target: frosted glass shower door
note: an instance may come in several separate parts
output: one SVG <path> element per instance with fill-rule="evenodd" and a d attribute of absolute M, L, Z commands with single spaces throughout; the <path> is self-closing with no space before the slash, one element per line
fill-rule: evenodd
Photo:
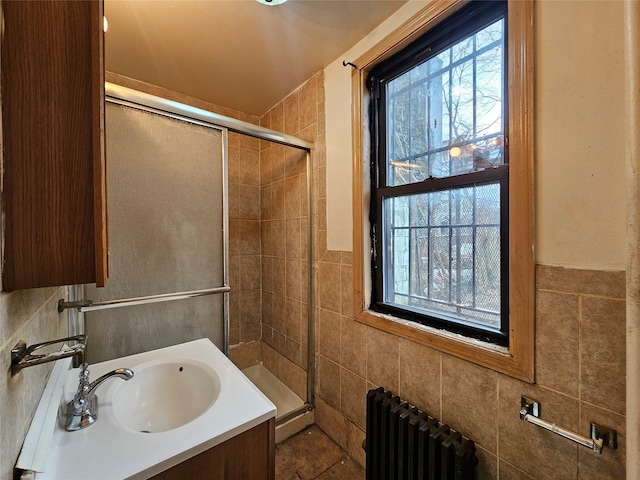
<path fill-rule="evenodd" d="M 109 258 L 109 278 L 105 288 L 85 287 L 85 298 L 96 302 L 214 288 L 226 285 L 224 217 L 226 166 L 226 130 L 114 103 L 106 103 L 106 128 Z M 88 341 L 88 359 L 92 363 L 206 337 L 222 349 L 224 343 L 225 293 L 173 301 L 86 312 L 84 320 Z"/>

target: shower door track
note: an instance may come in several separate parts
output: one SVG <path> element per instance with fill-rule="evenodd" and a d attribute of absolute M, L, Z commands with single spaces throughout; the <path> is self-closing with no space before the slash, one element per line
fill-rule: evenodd
<path fill-rule="evenodd" d="M 310 152 L 314 147 L 314 143 L 295 136 L 273 130 L 195 107 L 169 100 L 125 87 L 105 82 L 105 94 L 108 100 L 123 100 L 130 104 L 134 104 L 146 108 L 156 109 L 165 113 L 171 113 L 196 120 L 207 124 L 226 128 L 230 131 L 304 150 Z"/>

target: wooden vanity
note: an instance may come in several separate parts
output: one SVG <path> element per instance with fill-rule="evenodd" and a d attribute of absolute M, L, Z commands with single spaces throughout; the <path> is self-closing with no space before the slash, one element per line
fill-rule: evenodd
<path fill-rule="evenodd" d="M 193 480 L 228 479 L 275 480 L 275 421 L 273 418 L 202 453 L 151 478 L 158 480 L 181 480 L 186 478 Z"/>

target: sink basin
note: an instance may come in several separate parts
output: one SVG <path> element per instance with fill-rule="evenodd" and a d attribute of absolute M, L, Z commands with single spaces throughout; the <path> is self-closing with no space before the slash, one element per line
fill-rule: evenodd
<path fill-rule="evenodd" d="M 179 360 L 172 360 L 143 364 L 134 368 L 134 378 L 125 382 L 119 382 L 112 398 L 113 411 L 117 420 L 127 429 L 145 433 L 156 433 L 171 430 L 187 424 L 202 415 L 216 400 L 220 392 L 220 380 L 216 372 L 206 364 L 189 359 Z"/>
<path fill-rule="evenodd" d="M 123 366 L 129 368 L 136 374 L 129 381 L 114 379 L 98 389 L 99 419 L 90 428 L 68 433 L 58 420 L 58 411 L 72 400 L 78 385 L 78 371 L 71 368 L 71 358 L 57 361 L 38 409 L 37 417 L 45 420 L 31 423 L 30 430 L 36 428 L 30 438 L 38 438 L 34 445 L 25 441 L 17 468 L 36 471 L 36 480 L 111 480 L 115 479 L 146 480 L 276 417 L 276 408 L 208 338 L 196 340 L 94 364 L 90 368 L 94 379 Z"/>

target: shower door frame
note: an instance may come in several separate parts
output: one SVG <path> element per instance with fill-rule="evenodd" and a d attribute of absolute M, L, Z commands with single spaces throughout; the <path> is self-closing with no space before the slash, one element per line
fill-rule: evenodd
<path fill-rule="evenodd" d="M 217 287 L 206 293 L 198 292 L 197 295 L 223 293 L 224 298 L 223 331 L 223 352 L 229 356 L 229 296 L 228 273 L 229 254 L 228 179 L 227 167 L 228 161 L 228 131 L 295 148 L 306 152 L 307 202 L 307 278 L 308 284 L 307 299 L 308 305 L 307 322 L 308 326 L 307 363 L 307 397 L 304 407 L 291 413 L 287 418 L 313 408 L 315 391 L 315 346 L 313 265 L 312 166 L 311 153 L 315 147 L 314 143 L 304 139 L 198 108 L 108 82 L 105 82 L 105 98 L 107 102 L 118 104 L 196 124 L 221 130 L 223 137 L 222 155 L 223 169 L 223 213 L 224 243 L 223 291 Z M 59 310 L 69 308 L 68 324 L 70 334 L 82 333 L 84 329 L 83 312 L 99 308 L 104 309 L 136 304 L 141 299 L 129 299 L 106 302 L 94 306 L 73 304 L 82 298 L 82 286 L 70 286 L 68 290 L 69 302 L 59 302 Z M 196 292 L 179 292 L 173 295 L 168 294 L 146 297 L 145 302 L 164 301 L 185 298 L 185 294 L 196 296 Z"/>

